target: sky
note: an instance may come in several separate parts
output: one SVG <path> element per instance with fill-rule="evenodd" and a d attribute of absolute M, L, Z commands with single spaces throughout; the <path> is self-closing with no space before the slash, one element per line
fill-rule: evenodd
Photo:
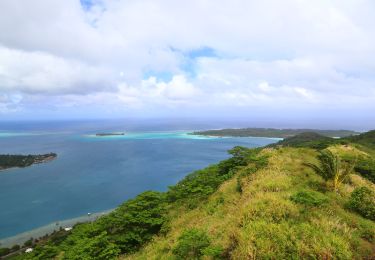
<path fill-rule="evenodd" d="M 271 120 L 318 121 L 347 123 L 348 127 L 375 127 L 375 2 L 371 0 L 230 0 L 192 0 L 188 1 L 154 0 L 1 0 L 0 8 L 0 120 L 92 118 L 160 117 L 219 118 L 240 118 L 244 119 L 265 118 Z"/>

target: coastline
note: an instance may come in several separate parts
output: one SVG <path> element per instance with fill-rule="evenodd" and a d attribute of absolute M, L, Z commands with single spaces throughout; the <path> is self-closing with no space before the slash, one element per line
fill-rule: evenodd
<path fill-rule="evenodd" d="M 78 217 L 55 222 L 24 232 L 18 234 L 10 237 L 0 239 L 0 247 L 11 247 L 17 244 L 22 245 L 31 238 L 37 239 L 44 236 L 52 233 L 59 230 L 60 228 L 64 228 L 73 227 L 76 223 L 90 222 L 94 221 L 100 217 L 104 215 L 108 214 L 115 209 L 108 210 Z"/>
<path fill-rule="evenodd" d="M 35 156 L 40 156 L 44 157 L 45 156 L 47 157 L 43 158 L 35 158 L 33 163 L 29 165 L 25 166 L 17 166 L 5 167 L 7 168 L 0 167 L 0 172 L 13 169 L 19 169 L 31 167 L 31 166 L 41 164 L 50 162 L 56 159 L 57 158 L 57 154 L 51 153 L 50 155 L 47 154 L 43 155 L 37 155 Z"/>

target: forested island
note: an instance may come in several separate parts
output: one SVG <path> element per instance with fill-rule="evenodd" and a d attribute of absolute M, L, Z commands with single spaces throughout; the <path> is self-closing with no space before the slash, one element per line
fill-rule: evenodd
<path fill-rule="evenodd" d="M 58 154 L 54 153 L 47 153 L 49 154 L 31 155 L 14 155 L 6 154 L 0 155 L 0 170 L 4 170 L 10 168 L 18 167 L 21 168 L 30 166 L 34 164 L 44 163 L 52 160 L 56 158 Z"/>
<path fill-rule="evenodd" d="M 302 133 L 309 132 L 313 132 L 324 136 L 331 137 L 344 137 L 354 135 L 358 135 L 359 133 L 354 131 L 346 130 L 328 130 L 306 129 L 286 129 L 264 128 L 242 128 L 238 129 L 227 129 L 213 130 L 195 131 L 190 134 L 196 135 L 213 136 L 224 137 L 228 136 L 233 137 L 258 137 L 281 138 L 285 138 L 297 135 Z"/>
<path fill-rule="evenodd" d="M 125 135 L 125 133 L 97 133 L 96 136 L 120 136 Z"/>
<path fill-rule="evenodd" d="M 165 192 L 147 191 L 125 202 L 112 212 L 91 223 L 76 224 L 71 230 L 61 230 L 43 238 L 29 240 L 26 244 L 0 250 L 6 259 L 375 259 L 375 130 L 358 135 L 337 139 L 310 132 L 297 135 L 283 140 L 267 147 L 251 149 L 243 147 L 235 147 L 229 151 L 231 157 L 218 163 L 192 173 Z"/>

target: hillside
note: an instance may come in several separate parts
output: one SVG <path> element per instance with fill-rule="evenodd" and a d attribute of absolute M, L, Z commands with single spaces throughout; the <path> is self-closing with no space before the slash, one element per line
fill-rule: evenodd
<path fill-rule="evenodd" d="M 346 137 L 345 139 L 351 142 L 357 143 L 367 147 L 372 147 L 370 148 L 375 149 L 375 130 L 373 130 L 359 135 Z"/>
<path fill-rule="evenodd" d="M 235 177 L 227 181 L 203 203 L 199 204 L 196 209 L 190 209 L 184 205 L 178 206 L 171 210 L 168 216 L 171 221 L 168 227 L 168 232 L 154 238 L 152 242 L 139 252 L 132 255 L 125 256 L 121 259 L 173 259 L 183 246 L 188 247 L 189 243 L 197 245 L 204 244 L 202 253 L 209 258 L 226 259 L 286 259 L 307 258 L 330 259 L 372 259 L 375 255 L 375 248 L 374 237 L 375 223 L 348 210 L 345 205 L 354 189 L 363 185 L 375 190 L 373 184 L 356 175 L 351 175 L 349 183 L 341 187 L 339 195 L 327 190 L 323 180 L 302 164 L 306 161 L 313 161 L 316 152 L 310 149 L 301 148 L 264 149 L 261 154 L 268 157 L 268 166 L 253 173 L 252 163 L 242 168 L 237 172 Z"/>
<path fill-rule="evenodd" d="M 316 163 L 321 153 L 311 147 L 311 142 L 318 144 L 321 140 L 325 146 L 327 139 L 311 133 L 298 137 L 301 142 L 296 142 L 289 146 L 277 146 L 270 148 L 249 149 L 241 147 L 236 147 L 229 151 L 233 157 L 191 174 L 164 193 L 148 191 L 123 204 L 110 214 L 101 218 L 96 222 L 76 225 L 71 232 L 62 230 L 49 237 L 28 243 L 35 249 L 32 253 L 12 256 L 12 259 L 185 259 L 365 259 L 375 259 L 375 186 L 371 177 L 374 170 L 372 165 L 373 159 L 366 149 L 362 150 L 361 145 L 332 143 L 327 149 L 342 158 L 342 165 L 355 166 L 334 191 L 332 181 L 324 179 L 310 168 L 307 163 Z"/>
<path fill-rule="evenodd" d="M 274 147 L 279 145 L 283 146 L 298 147 L 305 147 L 317 149 L 323 149 L 329 146 L 338 142 L 338 141 L 339 140 L 328 137 L 322 135 L 314 132 L 304 132 L 291 137 L 286 138 L 282 140 L 275 144 L 270 145 L 270 147 Z"/>
<path fill-rule="evenodd" d="M 226 129 L 214 130 L 196 131 L 190 134 L 198 135 L 215 136 L 226 137 L 224 136 L 241 137 L 259 137 L 282 138 L 286 138 L 307 132 L 311 132 L 319 134 L 324 136 L 331 137 L 345 137 L 359 134 L 358 132 L 347 130 L 329 130 L 307 129 L 286 129 L 264 128 L 242 128 L 238 129 Z"/>

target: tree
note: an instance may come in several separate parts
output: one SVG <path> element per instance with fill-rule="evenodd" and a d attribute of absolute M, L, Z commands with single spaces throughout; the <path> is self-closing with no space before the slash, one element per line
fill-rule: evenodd
<path fill-rule="evenodd" d="M 355 163 L 351 164 L 342 162 L 338 155 L 332 153 L 330 150 L 326 149 L 319 152 L 318 159 L 319 163 L 318 164 L 309 163 L 305 163 L 305 165 L 312 169 L 315 173 L 319 175 L 326 181 L 333 181 L 333 189 L 336 193 L 339 187 L 342 183 L 354 169 Z"/>

